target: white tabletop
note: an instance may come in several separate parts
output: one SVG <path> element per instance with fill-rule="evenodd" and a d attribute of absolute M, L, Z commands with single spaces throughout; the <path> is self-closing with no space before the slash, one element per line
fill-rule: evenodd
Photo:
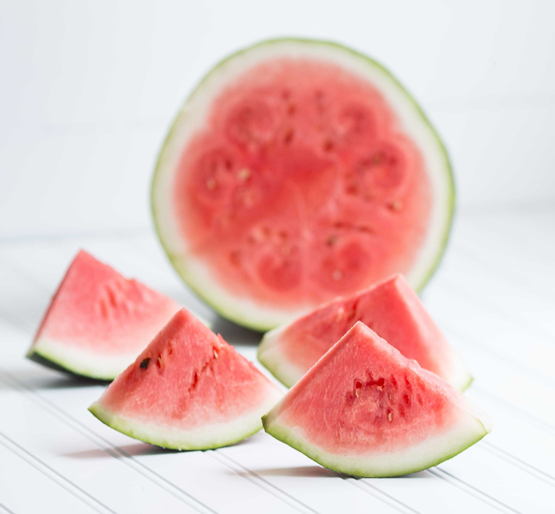
<path fill-rule="evenodd" d="M 100 396 L 104 386 L 78 380 L 27 361 L 24 356 L 48 301 L 76 250 L 81 246 L 127 275 L 138 278 L 213 321 L 213 328 L 254 361 L 259 335 L 219 319 L 187 290 L 172 270 L 152 233 L 145 232 L 48 238 L 15 238 L 0 240 L 0 512 L 113 512 L 120 513 L 165 512 L 272 513 L 305 512 L 332 513 L 341 512 L 410 513 L 555 512 L 555 211 L 511 211 L 460 216 L 444 263 L 422 298 L 436 320 L 466 360 L 476 380 L 466 394 L 486 405 L 494 419 L 494 431 L 478 444 L 453 459 L 431 469 L 405 477 L 390 479 L 356 479 L 337 475 L 262 432 L 233 447 L 203 452 L 168 452 L 126 437 L 103 425 L 86 410 L 89 404 Z"/>

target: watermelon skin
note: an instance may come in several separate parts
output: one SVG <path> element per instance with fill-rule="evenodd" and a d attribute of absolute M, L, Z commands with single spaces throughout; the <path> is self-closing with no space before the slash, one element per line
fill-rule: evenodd
<path fill-rule="evenodd" d="M 50 304 L 27 354 L 27 358 L 54 369 L 98 380 L 112 380 L 129 365 L 173 315 L 182 307 L 176 302 L 133 279 L 128 279 L 109 266 L 99 261 L 82 249 L 73 260 Z"/>
<path fill-rule="evenodd" d="M 258 359 L 275 377 L 288 387 L 293 386 L 358 320 L 370 327 L 380 336 L 397 349 L 407 358 L 416 360 L 422 367 L 435 373 L 456 388 L 463 390 L 470 385 L 472 378 L 461 358 L 450 345 L 404 277 L 400 275 L 395 275 L 351 297 L 338 298 L 320 307 L 285 326 L 280 327 L 265 334 L 258 350 Z"/>
<path fill-rule="evenodd" d="M 380 92 L 402 112 L 402 124 L 410 136 L 414 136 L 423 151 L 431 186 L 432 203 L 429 223 L 424 240 L 411 266 L 401 265 L 378 277 L 382 279 L 393 272 L 404 272 L 412 286 L 419 291 L 425 286 L 439 264 L 449 236 L 455 204 L 455 187 L 449 159 L 443 143 L 418 105 L 406 90 L 382 65 L 362 54 L 334 42 L 288 38 L 265 41 L 240 51 L 223 60 L 207 74 L 186 101 L 182 111 L 178 115 L 162 147 L 153 179 L 151 193 L 152 211 L 156 229 L 163 247 L 176 270 L 191 289 L 222 316 L 241 325 L 257 330 L 266 331 L 288 322 L 320 304 L 340 294 L 350 294 L 361 288 L 367 287 L 376 280 L 362 282 L 354 280 L 347 290 L 330 292 L 317 298 L 304 298 L 312 293 L 301 290 L 277 298 L 244 289 L 245 283 L 229 284 L 233 271 L 220 266 L 223 256 L 217 256 L 219 264 L 196 253 L 197 244 L 185 235 L 173 209 L 182 210 L 186 200 L 175 200 L 175 176 L 184 148 L 211 115 L 209 111 L 210 104 L 222 88 L 241 71 L 247 69 L 250 61 L 258 61 L 274 56 L 317 57 L 374 77 L 379 84 Z M 351 271 L 365 260 L 345 251 L 346 271 Z M 286 284 L 288 269 L 286 265 L 274 278 L 279 283 L 278 277 Z M 180 217 L 189 221 L 202 218 L 192 211 Z M 237 248 L 249 254 L 239 241 L 241 237 L 237 234 Z M 275 263 L 270 262 L 261 269 L 271 268 Z M 280 259 L 279 255 L 272 255 L 273 262 Z M 336 275 L 336 271 L 329 269 L 330 277 Z M 244 268 L 249 272 L 255 267 L 249 265 Z M 228 257 L 233 261 L 235 250 Z M 235 236 L 233 227 L 228 233 Z M 244 170 L 238 170 L 239 178 Z M 261 218 L 258 212 L 253 218 Z M 388 229 L 384 233 L 396 233 Z"/>
<path fill-rule="evenodd" d="M 491 431 L 491 421 L 488 415 L 436 375 L 423 369 L 414 361 L 406 359 L 399 352 L 362 323 L 358 323 L 334 346 L 315 365 L 262 420 L 267 433 L 303 453 L 320 464 L 335 471 L 361 477 L 387 477 L 403 475 L 423 470 L 451 458 L 477 442 Z"/>
<path fill-rule="evenodd" d="M 187 311 L 183 309 L 178 312 L 128 368 L 112 382 L 100 399 L 89 408 L 92 414 L 108 426 L 136 439 L 165 448 L 180 450 L 199 450 L 212 449 L 233 444 L 262 429 L 261 417 L 282 398 L 282 392 L 250 362 Z"/>

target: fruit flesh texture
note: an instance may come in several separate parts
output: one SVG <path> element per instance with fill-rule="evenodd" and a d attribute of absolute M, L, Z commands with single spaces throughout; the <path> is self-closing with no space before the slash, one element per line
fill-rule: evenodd
<path fill-rule="evenodd" d="M 358 322 L 289 392 L 282 401 L 264 418 L 265 429 L 287 443 L 290 436 L 295 443 L 291 444 L 333 469 L 365 476 L 385 476 L 417 471 L 453 456 L 483 437 L 491 428 L 487 417 L 467 401 L 462 394 L 434 374 L 420 368 L 416 362 L 405 359 L 401 354 L 362 323 Z M 427 450 L 415 460 L 410 450 L 421 448 L 428 443 Z M 342 469 L 342 459 L 350 460 L 350 469 Z M 433 445 L 435 440 L 442 440 L 441 447 Z M 457 435 L 448 441 L 450 432 Z"/>
<path fill-rule="evenodd" d="M 275 339 L 271 332 L 266 335 L 259 349 L 259 358 L 272 372 L 275 365 L 273 359 L 284 360 L 290 367 L 287 377 L 283 376 L 285 385 L 291 386 L 333 346 L 357 321 L 361 321 L 403 354 L 407 358 L 416 360 L 422 367 L 435 373 L 457 388 L 465 388 L 471 379 L 462 362 L 432 319 L 416 294 L 402 275 L 395 275 L 354 296 L 335 300 L 298 319 L 282 329 L 277 329 Z M 278 370 L 277 378 L 281 380 Z"/>
<path fill-rule="evenodd" d="M 131 354 L 133 358 L 145 347 L 154 336 L 181 307 L 169 298 L 147 287 L 134 279 L 128 279 L 109 266 L 99 261 L 82 249 L 74 259 L 56 293 L 38 330 L 31 352 L 35 349 L 40 350 L 41 340 L 47 340 L 54 343 L 62 353 L 64 348 L 77 349 L 85 354 L 113 357 L 121 355 L 126 356 Z"/>
<path fill-rule="evenodd" d="M 192 254 L 206 262 L 219 281 L 232 293 L 254 299 L 266 305 L 291 309 L 319 304 L 341 294 L 352 293 L 393 273 L 409 271 L 426 234 L 431 202 L 430 184 L 419 150 L 401 128 L 393 112 L 376 88 L 360 78 L 336 65 L 308 59 L 278 58 L 254 66 L 221 92 L 213 104 L 204 128 L 194 135 L 184 149 L 174 183 L 174 210 L 183 236 Z"/>
<path fill-rule="evenodd" d="M 160 428 L 194 429 L 209 424 L 224 423 L 251 410 L 271 396 L 279 396 L 279 391 L 246 359 L 237 353 L 233 347 L 217 336 L 187 311 L 183 309 L 178 312 L 134 362 L 109 387 L 98 402 L 103 409 L 133 422 L 142 423 Z"/>

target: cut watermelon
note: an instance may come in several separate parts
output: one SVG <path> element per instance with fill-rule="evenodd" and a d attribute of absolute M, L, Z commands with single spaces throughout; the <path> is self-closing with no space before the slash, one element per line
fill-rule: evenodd
<path fill-rule="evenodd" d="M 278 388 L 259 372 L 255 366 L 183 308 L 178 312 L 133 363 L 107 389 L 100 399 L 88 409 L 103 423 L 129 436 L 161 447 L 180 450 L 211 449 L 235 443 L 256 432 L 262 427 L 261 418 L 282 396 Z"/>
<path fill-rule="evenodd" d="M 265 334 L 258 351 L 258 359 L 277 378 L 289 388 L 357 322 L 361 321 L 396 348 L 407 358 L 416 360 L 422 367 L 437 374 L 456 388 L 465 389 L 472 379 L 464 363 L 449 344 L 403 276 L 395 275 L 374 286 L 351 297 L 337 299 L 292 322 Z"/>
<path fill-rule="evenodd" d="M 263 420 L 265 430 L 271 435 L 298 450 L 322 465 L 336 471 L 363 477 L 382 477 L 402 475 L 419 471 L 440 463 L 454 456 L 478 441 L 492 429 L 489 417 L 456 390 L 436 375 L 420 367 L 415 361 L 407 359 L 399 352 L 362 323 L 358 323 L 318 361 Z"/>
<path fill-rule="evenodd" d="M 405 274 L 413 288 L 422 289 L 440 260 L 450 227 L 454 201 L 453 181 L 448 157 L 438 136 L 411 96 L 381 65 L 363 55 L 336 44 L 311 40 L 284 39 L 264 42 L 230 56 L 213 69 L 190 96 L 174 124 L 161 151 L 152 186 L 153 214 L 159 237 L 173 265 L 187 283 L 223 316 L 243 325 L 262 330 L 273 328 L 339 295 L 352 294 L 397 272 Z"/>
<path fill-rule="evenodd" d="M 100 262 L 85 251 L 80 251 L 72 262 L 43 319 L 27 357 L 44 365 L 95 379 L 111 380 L 127 367 L 147 345 L 157 333 L 181 307 L 176 302 L 133 279 L 127 279 L 107 265 Z"/>

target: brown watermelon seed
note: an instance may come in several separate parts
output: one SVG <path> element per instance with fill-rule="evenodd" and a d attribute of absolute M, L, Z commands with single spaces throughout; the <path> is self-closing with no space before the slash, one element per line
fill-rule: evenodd
<path fill-rule="evenodd" d="M 327 239 L 326 242 L 327 246 L 333 247 L 337 242 L 337 237 L 335 234 L 331 234 Z"/>
<path fill-rule="evenodd" d="M 396 200 L 388 204 L 388 208 L 393 211 L 400 211 L 403 207 L 403 202 L 400 200 Z"/>
<path fill-rule="evenodd" d="M 148 357 L 146 358 L 145 358 L 141 361 L 140 366 L 141 369 L 146 370 L 148 367 L 151 359 L 152 358 Z"/>

